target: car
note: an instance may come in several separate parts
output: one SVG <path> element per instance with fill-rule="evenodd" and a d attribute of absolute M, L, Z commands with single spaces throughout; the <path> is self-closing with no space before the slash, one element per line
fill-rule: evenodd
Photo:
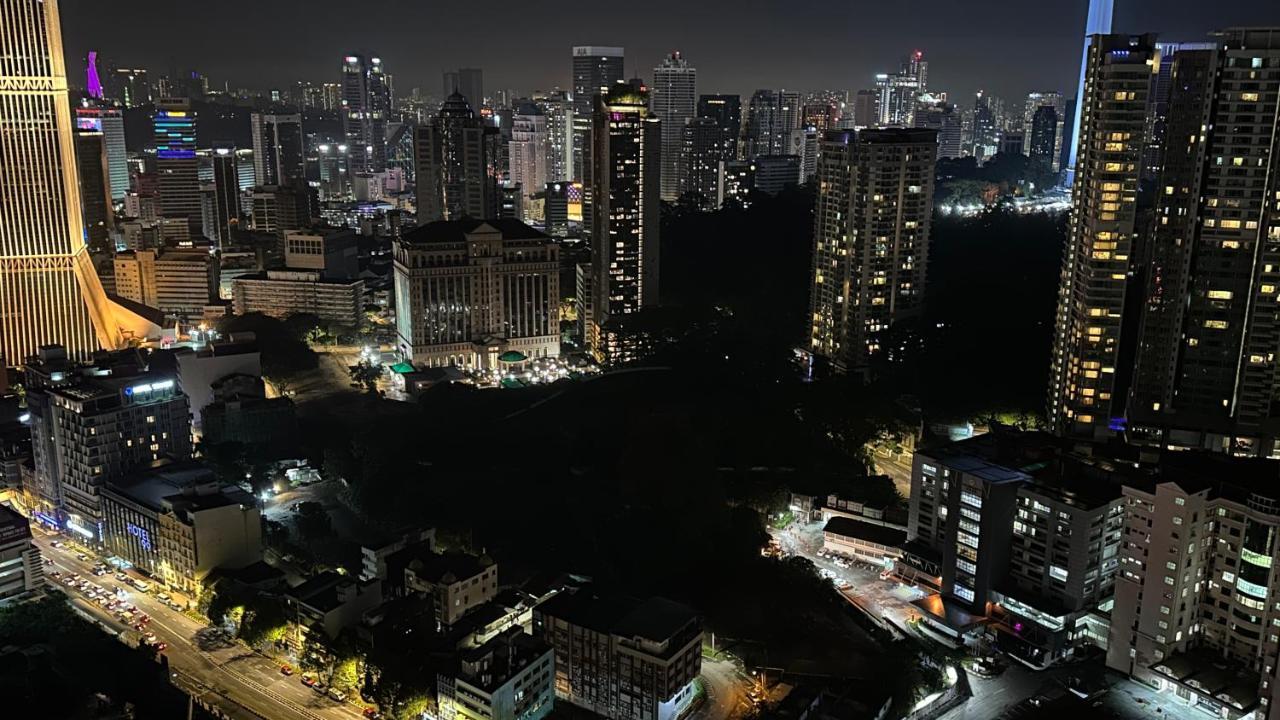
<path fill-rule="evenodd" d="M 176 601 L 171 599 L 166 604 L 172 609 L 183 612 L 184 608 L 182 604 Z"/>
<path fill-rule="evenodd" d="M 148 643 L 152 643 L 157 641 L 157 636 L 152 632 L 148 632 L 143 635 L 143 640 Z"/>
<path fill-rule="evenodd" d="M 156 598 L 161 601 L 167 601 L 170 597 L 168 593 L 162 592 L 156 593 Z"/>
<path fill-rule="evenodd" d="M 314 684 L 310 685 L 311 689 L 322 695 L 326 695 L 328 687 L 321 682 L 317 680 Z"/>
<path fill-rule="evenodd" d="M 370 720 L 380 720 L 381 715 L 377 708 L 371 706 L 364 708 L 362 715 Z"/>
<path fill-rule="evenodd" d="M 78 560 L 83 561 L 88 561 L 89 557 L 83 553 L 77 553 L 76 556 Z"/>
<path fill-rule="evenodd" d="M 60 541 L 56 541 L 56 540 L 51 542 L 51 546 L 55 548 L 59 548 L 63 547 L 63 543 Z"/>
<path fill-rule="evenodd" d="M 313 676 L 305 674 L 301 678 L 302 684 L 308 687 L 313 687 L 318 683 L 318 679 Z"/>
<path fill-rule="evenodd" d="M 141 614 L 137 621 L 142 624 L 146 624 L 150 622 L 151 618 L 145 614 Z"/>
<path fill-rule="evenodd" d="M 114 576 L 117 581 L 124 582 L 129 582 L 129 576 L 122 572 L 117 572 Z"/>
<path fill-rule="evenodd" d="M 57 578 L 61 577 L 62 573 L 58 570 L 54 570 L 49 573 L 50 577 Z"/>
<path fill-rule="evenodd" d="M 72 577 L 68 577 L 63 580 L 64 584 L 68 586 L 73 586 L 77 584 L 76 578 Z"/>
<path fill-rule="evenodd" d="M 155 643 L 153 647 L 156 652 L 162 652 L 167 649 L 167 643 L 163 642 Z"/>
<path fill-rule="evenodd" d="M 280 667 L 281 674 L 287 676 L 291 676 L 294 672 L 293 668 L 289 664 L 285 664 Z"/>
<path fill-rule="evenodd" d="M 344 702 L 347 697 L 347 694 L 335 688 L 329 688 L 326 694 L 332 699 L 338 702 Z"/>
<path fill-rule="evenodd" d="M 101 568 L 93 570 L 93 574 L 96 576 L 104 576 L 109 572 L 104 568 Z"/>

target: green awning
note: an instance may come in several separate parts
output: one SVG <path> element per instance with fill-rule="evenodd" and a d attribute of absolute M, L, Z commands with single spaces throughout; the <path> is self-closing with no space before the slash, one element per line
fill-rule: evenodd
<path fill-rule="evenodd" d="M 521 352 L 514 350 L 510 350 L 503 353 L 498 357 L 498 362 L 509 363 L 518 363 L 526 361 L 529 358 Z"/>
<path fill-rule="evenodd" d="M 400 362 L 390 366 L 390 370 L 395 373 L 402 374 L 408 374 L 416 371 L 416 368 L 412 364 L 405 362 Z"/>

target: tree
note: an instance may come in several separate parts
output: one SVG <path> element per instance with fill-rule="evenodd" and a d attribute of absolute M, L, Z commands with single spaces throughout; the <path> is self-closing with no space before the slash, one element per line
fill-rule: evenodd
<path fill-rule="evenodd" d="M 246 601 L 240 625 L 239 637 L 251 647 L 269 643 L 279 643 L 284 639 L 288 624 L 286 612 L 281 602 L 275 598 L 262 595 L 256 595 Z"/>
<path fill-rule="evenodd" d="M 349 373 L 353 381 L 363 385 L 368 392 L 372 393 L 376 392 L 377 381 L 382 376 L 382 367 L 377 363 L 372 361 L 362 360 L 348 367 Z"/>

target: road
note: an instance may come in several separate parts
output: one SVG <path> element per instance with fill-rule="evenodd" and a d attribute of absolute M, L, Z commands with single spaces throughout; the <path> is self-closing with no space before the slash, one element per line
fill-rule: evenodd
<path fill-rule="evenodd" d="M 53 547 L 52 543 L 59 538 L 36 533 L 34 541 L 51 564 L 45 566 L 50 589 L 64 592 L 75 607 L 117 633 L 134 630 L 117 616 L 87 599 L 86 594 L 63 583 L 65 578 L 73 573 L 119 596 L 122 589 L 126 601 L 151 618 L 145 628 L 168 645 L 165 651 L 177 685 L 202 695 L 205 700 L 227 708 L 233 717 L 249 717 L 249 712 L 265 719 L 352 720 L 362 717 L 361 708 L 350 703 L 340 704 L 303 686 L 297 675 L 286 677 L 281 673 L 279 664 L 239 644 L 220 638 L 206 626 L 165 605 L 153 595 L 141 592 L 116 580 L 112 574 L 95 577 L 91 572 L 96 559 L 80 560 L 71 546 Z M 56 570 L 60 577 L 51 577 Z"/>
<path fill-rule="evenodd" d="M 726 720 L 745 716 L 751 709 L 746 692 L 747 683 L 737 665 L 728 660 L 710 660 L 704 657 L 702 661 L 701 676 L 708 699 L 691 715 L 691 720 Z"/>
<path fill-rule="evenodd" d="M 909 460 L 905 462 L 894 456 L 883 456 L 876 452 L 873 456 L 873 461 L 876 473 L 890 477 L 899 493 L 904 498 L 910 498 L 912 467 Z"/>

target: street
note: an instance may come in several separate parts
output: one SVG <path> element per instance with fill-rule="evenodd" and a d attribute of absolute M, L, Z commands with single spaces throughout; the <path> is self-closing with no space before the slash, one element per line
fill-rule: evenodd
<path fill-rule="evenodd" d="M 691 714 L 691 720 L 725 720 L 745 716 L 752 709 L 746 694 L 747 682 L 738 666 L 730 660 L 710 660 L 704 656 L 702 663 L 701 677 L 707 697 L 705 703 Z"/>
<path fill-rule="evenodd" d="M 75 607 L 101 624 L 117 632 L 138 633 L 116 615 L 88 599 L 78 587 L 69 587 L 65 582 L 68 575 L 76 575 L 121 597 L 151 618 L 142 632 L 153 632 L 158 641 L 168 644 L 165 650 L 176 684 L 227 710 L 232 717 L 244 716 L 244 710 L 265 718 L 305 718 L 309 720 L 348 720 L 362 717 L 362 708 L 349 703 L 340 704 L 303 686 L 298 675 L 284 676 L 279 664 L 215 633 L 207 626 L 164 604 L 152 594 L 144 593 L 116 579 L 113 573 L 95 577 L 92 572 L 96 559 L 80 560 L 75 549 L 65 544 L 56 548 L 52 544 L 57 538 L 37 532 L 34 541 L 51 564 L 46 565 L 49 592 L 64 592 Z M 55 570 L 60 577 L 51 577 Z"/>

